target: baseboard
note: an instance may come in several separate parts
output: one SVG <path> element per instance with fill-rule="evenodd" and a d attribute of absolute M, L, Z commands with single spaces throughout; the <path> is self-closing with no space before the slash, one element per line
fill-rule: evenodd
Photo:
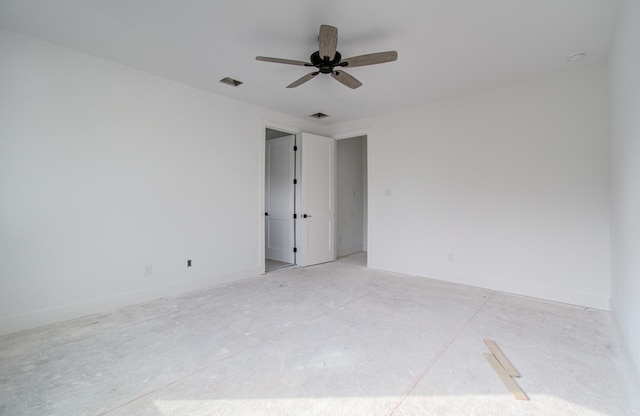
<path fill-rule="evenodd" d="M 22 314 L 9 316 L 0 318 L 0 335 L 12 333 L 90 315 L 167 297 L 171 297 L 195 290 L 226 284 L 243 279 L 260 275 L 263 271 L 261 267 L 257 267 L 204 278 L 191 279 L 186 281 L 108 297 L 98 298 Z"/>
<path fill-rule="evenodd" d="M 635 376 L 637 381 L 640 382 L 640 351 L 635 350 L 630 343 L 627 337 L 625 332 L 621 326 L 615 306 L 612 301 L 610 308 L 611 312 L 610 317 L 611 321 L 617 336 L 620 340 L 626 357 L 633 367 Z"/>
<path fill-rule="evenodd" d="M 548 287 L 520 282 L 516 283 L 477 275 L 468 275 L 453 273 L 448 271 L 427 269 L 418 269 L 383 261 L 369 260 L 369 267 L 375 269 L 444 281 L 519 295 L 546 300 L 604 310 L 609 310 L 610 306 L 609 297 L 576 291 L 571 291 L 558 288 Z"/>
<path fill-rule="evenodd" d="M 365 251 L 361 245 L 360 247 L 342 248 L 338 248 L 337 253 L 337 257 L 344 257 L 353 254 Z"/>

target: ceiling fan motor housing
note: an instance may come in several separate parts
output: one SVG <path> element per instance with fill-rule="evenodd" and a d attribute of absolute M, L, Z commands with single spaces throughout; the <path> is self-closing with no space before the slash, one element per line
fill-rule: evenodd
<path fill-rule="evenodd" d="M 341 54 L 336 51 L 333 60 L 329 60 L 329 57 L 324 58 L 320 57 L 319 51 L 315 51 L 310 57 L 310 61 L 314 67 L 318 68 L 319 72 L 324 74 L 328 74 L 332 73 L 335 66 L 338 66 L 341 60 Z"/>

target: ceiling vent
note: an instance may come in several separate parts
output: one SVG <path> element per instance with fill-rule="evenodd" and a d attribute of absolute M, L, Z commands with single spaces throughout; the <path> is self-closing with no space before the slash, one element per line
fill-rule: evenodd
<path fill-rule="evenodd" d="M 218 82 L 220 82 L 233 87 L 237 87 L 243 84 L 243 82 L 233 79 L 229 77 L 225 77 Z"/>
<path fill-rule="evenodd" d="M 329 117 L 329 115 L 319 112 L 318 113 L 312 114 L 308 117 L 312 117 L 317 119 L 321 119 Z"/>

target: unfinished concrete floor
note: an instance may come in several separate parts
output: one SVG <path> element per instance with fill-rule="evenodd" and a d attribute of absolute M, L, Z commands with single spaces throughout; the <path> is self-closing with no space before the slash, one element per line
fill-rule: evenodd
<path fill-rule="evenodd" d="M 388 415 L 639 415 L 638 387 L 606 312 L 520 297 L 490 291 L 366 269 L 364 255 L 360 254 L 315 267 L 282 269 L 263 276 L 170 299 L 164 299 L 115 311 L 0 337 L 0 415 L 34 415 Z M 515 401 L 481 354 L 487 350 L 483 338 L 494 339 L 523 376 L 517 381 L 532 400 Z"/>

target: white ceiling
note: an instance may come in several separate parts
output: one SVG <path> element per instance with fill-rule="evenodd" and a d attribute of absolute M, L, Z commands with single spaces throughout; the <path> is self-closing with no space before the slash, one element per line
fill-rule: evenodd
<path fill-rule="evenodd" d="M 520 81 L 606 59 L 614 26 L 618 1 L 611 0 L 316 0 L 0 0 L 0 26 L 101 57 L 199 88 L 299 117 L 321 112 L 331 115 L 319 123 L 330 124 L 386 112 L 472 91 Z M 284 87 L 308 72 L 309 68 L 254 61 L 257 55 L 307 61 L 310 54 L 317 50 L 317 37 L 320 24 L 334 25 L 339 29 L 338 50 L 345 57 L 397 49 L 400 58 L 395 62 L 352 69 L 348 72 L 364 83 L 362 87 L 353 91 L 326 75 L 321 75 L 294 90 Z M 227 76 L 243 81 L 244 85 L 234 89 L 217 81 Z M 566 62 L 570 54 L 587 51 L 586 59 L 573 63 Z"/>

